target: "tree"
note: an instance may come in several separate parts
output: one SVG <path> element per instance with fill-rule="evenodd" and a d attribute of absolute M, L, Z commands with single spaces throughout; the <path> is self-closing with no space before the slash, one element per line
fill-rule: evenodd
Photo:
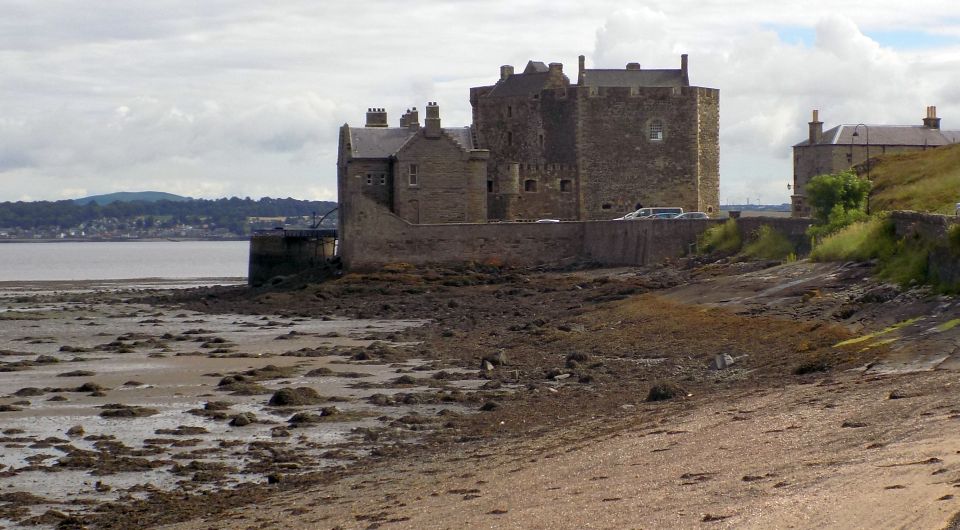
<path fill-rule="evenodd" d="M 840 206 L 844 212 L 865 211 L 866 202 L 871 186 L 870 181 L 860 177 L 852 171 L 846 171 L 841 173 L 820 175 L 812 178 L 807 185 L 806 192 L 814 212 L 814 216 L 822 223 L 830 222 L 832 213 L 835 207 Z"/>

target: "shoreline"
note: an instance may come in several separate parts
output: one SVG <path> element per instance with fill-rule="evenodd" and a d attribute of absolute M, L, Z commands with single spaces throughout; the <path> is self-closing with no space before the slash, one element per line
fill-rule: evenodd
<path fill-rule="evenodd" d="M 5 243 L 105 243 L 128 242 L 192 242 L 207 241 L 211 242 L 224 241 L 249 241 L 251 236 L 237 236 L 235 237 L 205 238 L 166 238 L 162 237 L 150 238 L 95 238 L 73 239 L 61 239 L 57 238 L 47 239 L 12 239 L 10 238 L 0 239 L 0 244 Z"/>

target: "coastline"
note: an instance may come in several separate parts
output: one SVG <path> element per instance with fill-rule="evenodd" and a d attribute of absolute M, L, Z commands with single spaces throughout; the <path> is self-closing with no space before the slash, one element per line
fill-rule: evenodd
<path fill-rule="evenodd" d="M 61 238 L 45 239 L 12 239 L 8 238 L 0 239 L 0 243 L 68 243 L 73 242 L 77 243 L 110 242 L 185 242 L 208 241 L 249 241 L 251 236 L 237 236 L 235 237 L 205 238 L 97 238 L 77 238 L 65 239 Z"/>

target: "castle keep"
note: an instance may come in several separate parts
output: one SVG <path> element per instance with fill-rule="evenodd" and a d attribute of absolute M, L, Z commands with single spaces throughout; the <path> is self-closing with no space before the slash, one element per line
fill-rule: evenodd
<path fill-rule="evenodd" d="M 643 206 L 680 206 L 689 211 L 717 212 L 719 180 L 719 90 L 689 85 L 687 55 L 682 56 L 680 69 L 644 69 L 632 62 L 623 69 L 585 69 L 584 56 L 580 56 L 576 84 L 571 83 L 560 63 L 529 62 L 520 74 L 511 66 L 502 66 L 497 83 L 469 90 L 474 125 L 460 128 L 442 128 L 439 105 L 428 102 L 422 127 L 415 107 L 401 117 L 399 127 L 389 127 L 384 109 L 369 108 L 365 127 L 343 126 L 339 137 L 338 184 L 341 219 L 348 217 L 352 198 L 359 194 L 375 201 L 412 224 L 454 223 L 551 218 L 573 220 L 612 219 Z"/>

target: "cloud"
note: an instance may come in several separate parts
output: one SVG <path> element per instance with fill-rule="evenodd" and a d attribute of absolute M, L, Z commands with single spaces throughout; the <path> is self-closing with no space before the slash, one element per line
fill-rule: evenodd
<path fill-rule="evenodd" d="M 692 82 L 721 89 L 722 184 L 724 198 L 759 194 L 767 202 L 787 201 L 785 185 L 791 174 L 789 146 L 804 137 L 810 108 L 820 108 L 828 127 L 839 122 L 918 123 L 925 105 L 937 105 L 947 128 L 960 114 L 960 91 L 950 77 L 960 69 L 960 7 L 934 0 L 916 0 L 907 13 L 898 2 L 879 0 L 863 11 L 860 1 L 840 0 L 783 4 L 746 0 L 647 0 L 631 10 L 614 0 L 585 3 L 573 0 L 491 0 L 487 2 L 409 0 L 400 8 L 390 0 L 359 0 L 349 3 L 292 0 L 276 6 L 247 0 L 109 2 L 93 8 L 80 0 L 46 2 L 0 1 L 0 201 L 25 196 L 54 199 L 71 190 L 108 191 L 154 189 L 199 197 L 227 195 L 252 196 L 334 197 L 337 129 L 345 122 L 360 123 L 367 106 L 387 107 L 393 124 L 405 108 L 438 100 L 446 126 L 462 126 L 471 122 L 468 87 L 495 82 L 500 64 L 524 65 L 528 59 L 564 62 L 571 73 L 581 52 L 595 66 L 620 67 L 633 60 L 651 68 L 677 68 L 680 53 L 689 53 Z M 911 38 L 923 40 L 922 46 L 893 46 Z M 789 36 L 811 34 L 807 42 Z M 887 35 L 882 44 L 870 34 Z"/>

